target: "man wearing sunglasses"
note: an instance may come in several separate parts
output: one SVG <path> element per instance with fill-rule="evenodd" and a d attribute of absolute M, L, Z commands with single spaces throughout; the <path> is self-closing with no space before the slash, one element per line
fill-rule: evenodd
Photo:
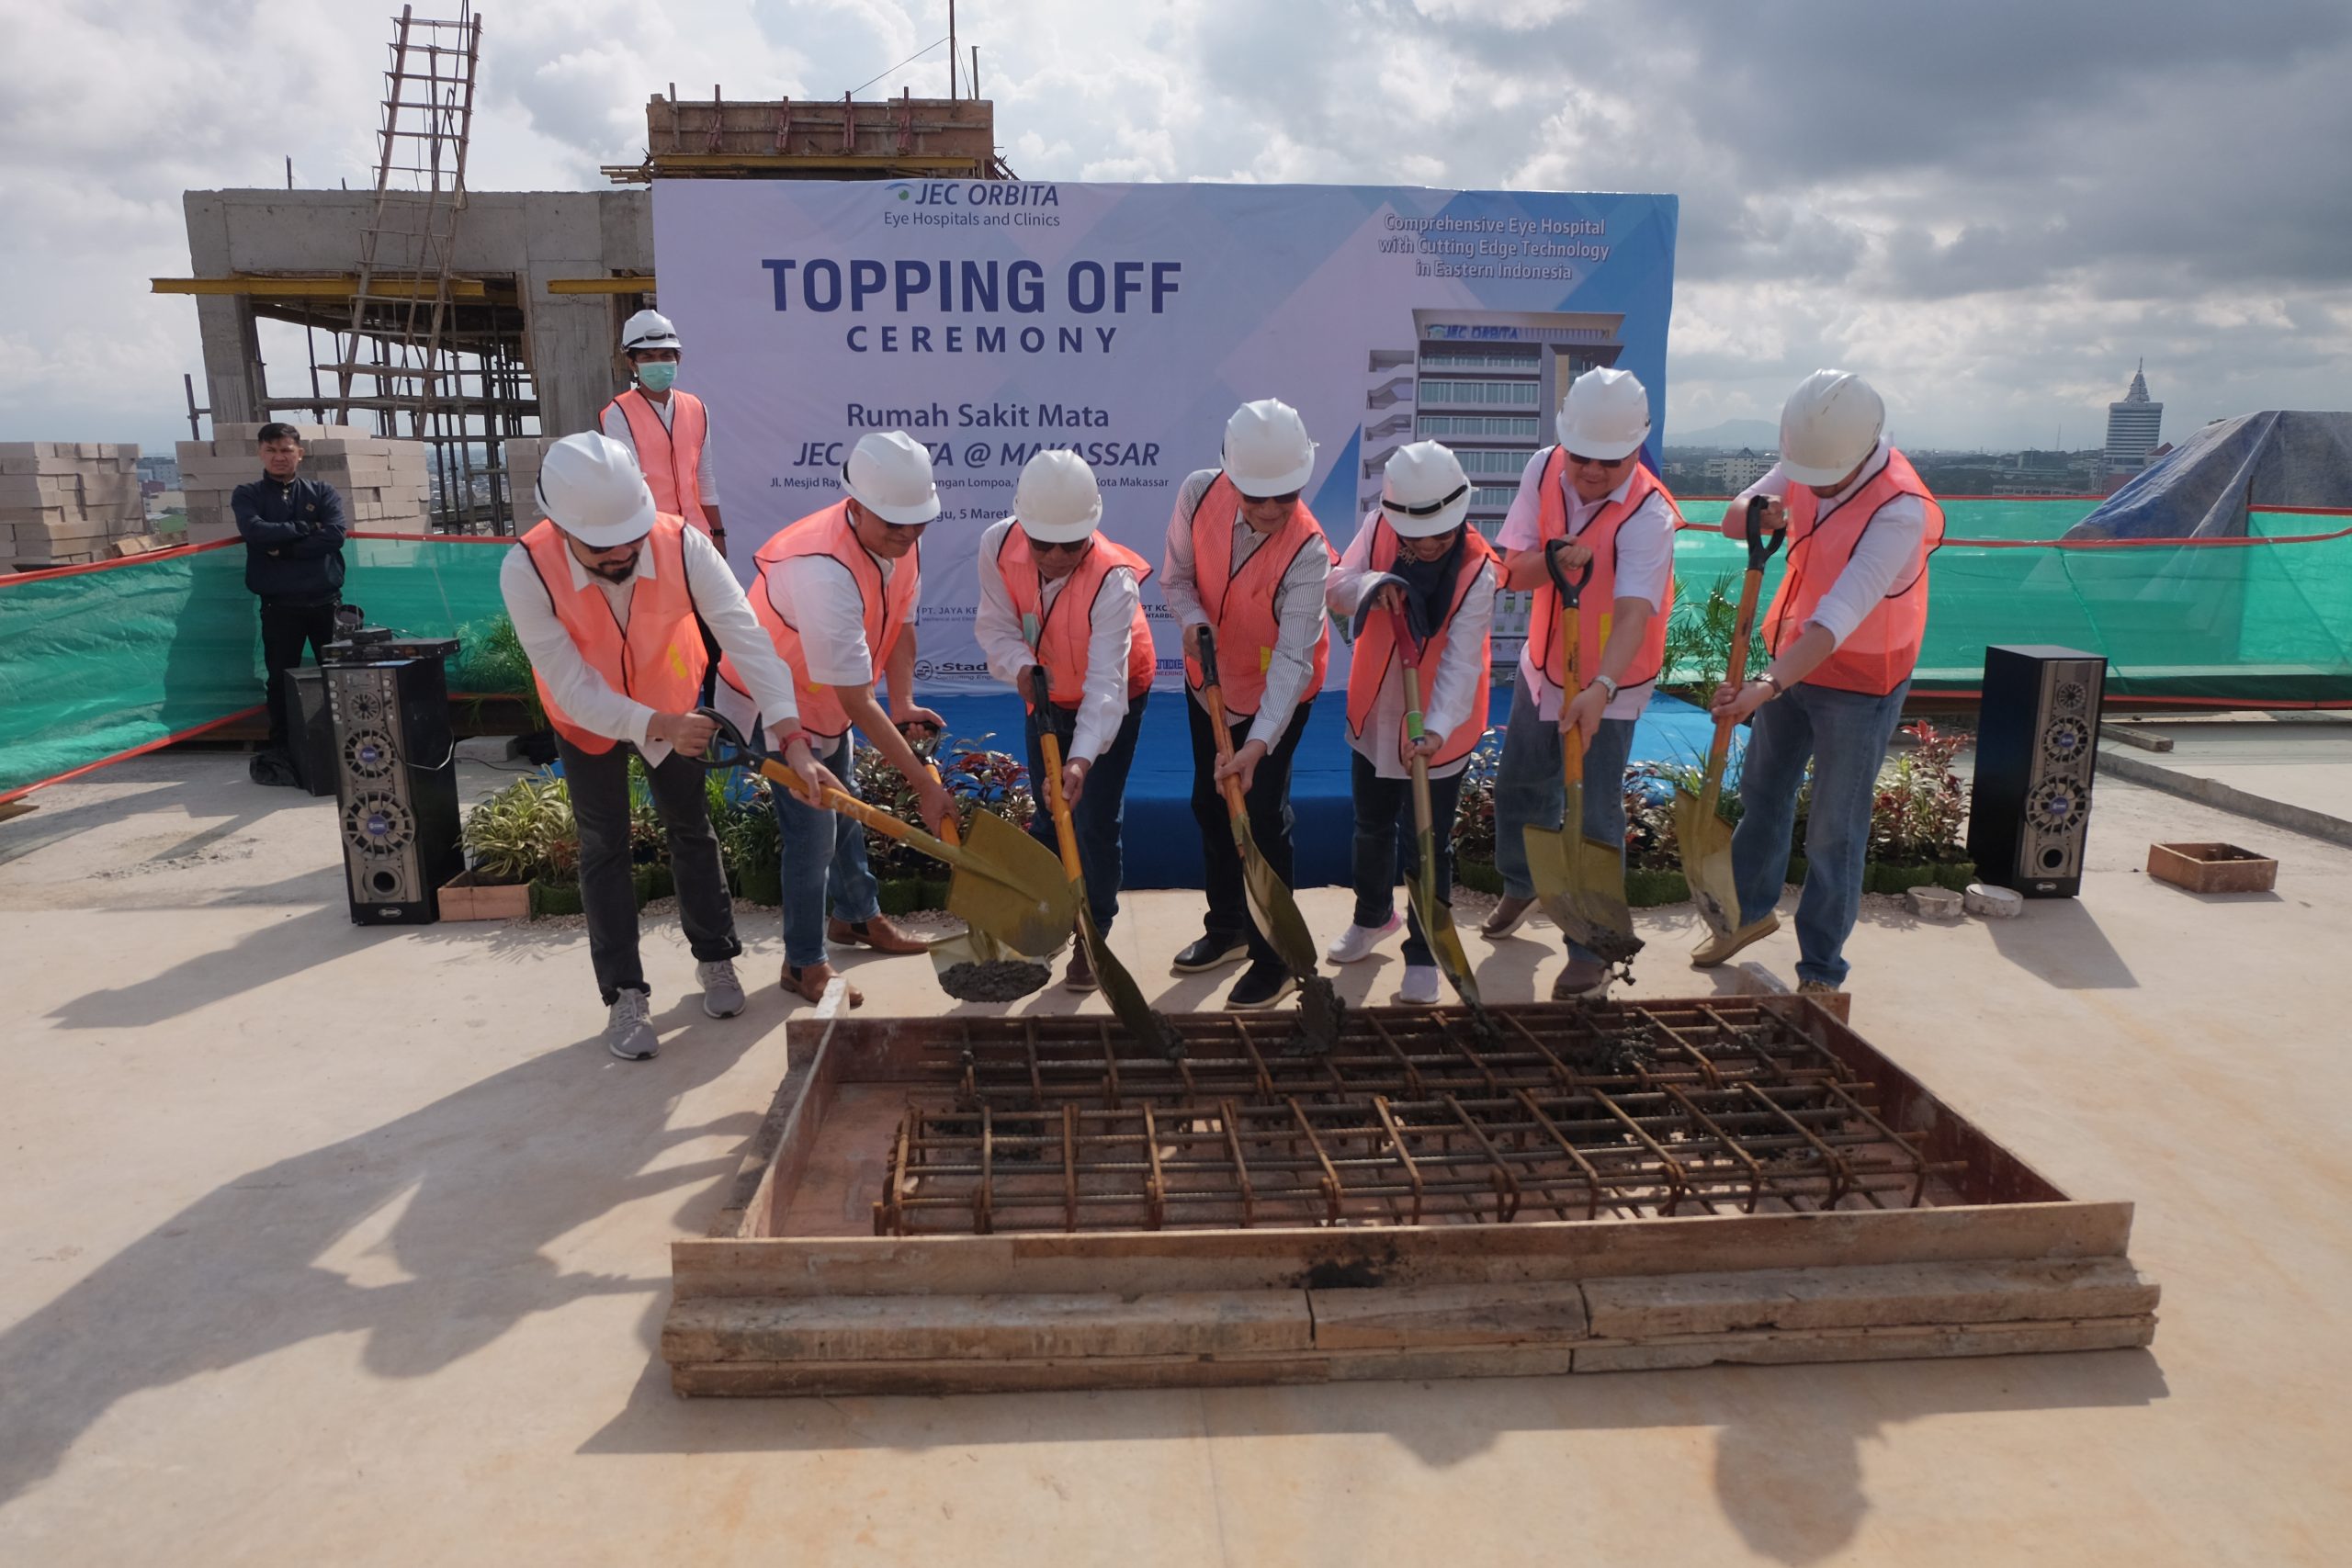
<path fill-rule="evenodd" d="M 1098 533 L 1103 509 L 1097 479 L 1088 464 L 1074 452 L 1046 449 L 1029 459 L 1017 484 L 1014 515 L 989 528 L 978 551 L 979 594 L 974 630 L 993 673 L 1019 692 L 1029 710 L 1025 741 L 1036 805 L 1031 833 L 1058 853 L 1058 838 L 1046 803 L 1042 736 L 1048 724 L 1066 740 L 1061 786 L 1070 809 L 1090 909 L 1098 931 L 1107 934 L 1115 916 L 1123 870 L 1121 835 L 1124 792 L 1156 667 L 1156 652 L 1140 602 L 1140 584 L 1152 571 L 1143 558 Z M 1098 987 L 1085 945 L 1074 942 L 1064 987 L 1083 994 Z M 1035 709 L 1030 676 L 1040 666 L 1047 674 L 1049 712 Z"/>
<path fill-rule="evenodd" d="M 1191 806 L 1201 832 L 1208 904 L 1204 936 L 1178 954 L 1172 966 L 1179 975 L 1216 970 L 1246 956 L 1251 961 L 1226 999 L 1228 1009 L 1271 1008 L 1295 987 L 1293 977 L 1248 915 L 1242 869 L 1220 788 L 1227 776 L 1239 781 L 1257 848 L 1285 884 L 1294 881 L 1293 815 L 1288 795 L 1293 758 L 1328 669 L 1329 637 L 1323 591 L 1335 558 L 1316 518 L 1299 500 L 1315 468 L 1315 449 L 1297 412 L 1276 399 L 1244 403 L 1227 421 L 1220 468 L 1195 471 L 1182 485 L 1168 531 L 1161 592 L 1183 630 L 1194 777 Z M 1232 755 L 1220 768 L 1216 737 L 1201 695 L 1200 636 L 1213 627 Z"/>
<path fill-rule="evenodd" d="M 1673 498 L 1637 456 L 1652 427 L 1647 390 L 1629 371 L 1598 367 L 1574 380 L 1556 417 L 1559 444 L 1534 455 L 1496 542 L 1507 556 L 1507 586 L 1535 595 L 1496 782 L 1497 863 L 1506 892 L 1482 930 L 1490 940 L 1507 936 L 1529 917 L 1535 896 L 1522 834 L 1527 825 L 1561 828 L 1565 804 L 1560 724 L 1575 724 L 1585 738 L 1582 833 L 1602 844 L 1624 844 L 1623 779 L 1636 724 L 1661 671 L 1672 588 L 1672 546 L 1679 517 Z M 1572 579 L 1591 568 L 1581 595 L 1577 657 L 1580 689 L 1567 693 L 1557 627 L 1562 606 L 1546 564 L 1547 551 Z M 1596 953 L 1570 940 L 1567 963 L 1551 988 L 1555 1000 L 1605 993 L 1609 972 Z"/>
<path fill-rule="evenodd" d="M 940 510 L 928 449 L 902 431 L 863 436 L 843 468 L 845 500 L 781 529 L 757 554 L 752 607 L 793 677 L 800 723 L 820 760 L 838 778 L 854 779 L 854 728 L 909 782 L 923 820 L 934 831 L 954 809 L 952 798 L 914 753 L 900 727 L 943 728 L 939 714 L 912 705 L 916 617 L 921 597 L 919 540 Z M 778 789 L 771 792 L 782 838 L 785 953 L 782 988 L 814 1002 L 833 976 L 825 943 L 867 946 L 884 953 L 922 953 L 925 944 L 898 931 L 881 913 L 862 827 Z M 731 659 L 722 664 L 718 706 L 733 719 L 752 705 Z M 887 713 L 874 694 L 877 671 L 888 688 L 892 707 Z M 852 1007 L 862 1005 L 862 994 L 851 987 L 845 995 Z"/>
<path fill-rule="evenodd" d="M 613 1055 L 637 1061 L 659 1051 L 639 948 L 639 917 L 631 874 L 629 756 L 641 758 L 676 876 L 680 923 L 696 961 L 705 1012 L 716 1018 L 740 1014 L 746 1001 L 731 960 L 741 953 L 718 841 L 707 816 L 705 770 L 695 763 L 715 729 L 695 709 L 706 658 L 698 618 L 727 651 L 768 718 L 768 746 L 814 788 L 831 784 L 799 734 L 792 685 L 727 565 L 706 537 L 678 516 L 661 513 L 627 447 L 599 434 L 584 433 L 556 442 L 541 465 L 536 498 L 541 518 L 502 564 L 501 592 L 554 729 L 580 838 L 580 880 L 594 971 L 608 1013 L 605 1040 Z"/>

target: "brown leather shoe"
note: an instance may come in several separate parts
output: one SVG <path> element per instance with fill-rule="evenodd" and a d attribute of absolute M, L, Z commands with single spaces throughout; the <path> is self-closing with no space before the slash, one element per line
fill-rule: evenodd
<path fill-rule="evenodd" d="M 1082 939 L 1073 943 L 1070 960 L 1062 983 L 1065 989 L 1074 993 L 1086 994 L 1095 992 L 1099 986 L 1091 960 L 1091 956 Z"/>
<path fill-rule="evenodd" d="M 781 968 L 780 988 L 812 1003 L 820 1001 L 836 973 L 831 964 L 821 964 L 797 968 L 786 964 Z M 852 1009 L 863 1006 L 864 996 L 854 986 L 844 984 L 844 997 Z"/>
<path fill-rule="evenodd" d="M 829 919 L 826 932 L 828 941 L 842 946 L 864 945 L 882 953 L 900 954 L 916 953 L 928 951 L 925 943 L 900 931 L 885 917 L 877 915 L 866 920 L 854 923 L 836 917 Z"/>

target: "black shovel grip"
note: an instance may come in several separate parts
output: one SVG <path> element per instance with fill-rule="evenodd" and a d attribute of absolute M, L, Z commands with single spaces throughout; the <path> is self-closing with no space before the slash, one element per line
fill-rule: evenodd
<path fill-rule="evenodd" d="M 1200 631 L 1198 661 L 1202 671 L 1201 690 L 1221 687 L 1216 657 L 1215 637 L 1211 628 L 1204 625 Z"/>
<path fill-rule="evenodd" d="M 1577 608 L 1583 588 L 1590 581 L 1594 562 L 1589 556 L 1579 573 L 1573 580 L 1564 571 L 1559 563 L 1558 547 L 1569 541 L 1556 540 L 1545 545 L 1544 564 L 1564 605 L 1571 609 Z"/>
<path fill-rule="evenodd" d="M 717 730 L 699 760 L 707 767 L 718 768 L 743 767 L 755 771 L 768 757 L 763 749 L 749 739 L 730 721 L 707 705 L 693 710 L 696 716 L 712 720 Z"/>
<path fill-rule="evenodd" d="M 1765 545 L 1762 530 L 1762 516 L 1771 498 L 1758 494 L 1748 500 L 1746 515 L 1746 539 L 1748 556 L 1748 570 L 1760 571 L 1785 541 L 1785 531 L 1774 531 L 1770 536 L 1770 544 Z"/>

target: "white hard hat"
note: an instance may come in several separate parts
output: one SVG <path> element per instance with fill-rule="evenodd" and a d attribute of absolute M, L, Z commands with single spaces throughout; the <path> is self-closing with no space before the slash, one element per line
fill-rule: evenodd
<path fill-rule="evenodd" d="M 904 432 L 893 431 L 861 437 L 843 467 L 844 484 L 853 499 L 888 523 L 902 526 L 927 524 L 937 517 L 941 509 L 928 449 Z"/>
<path fill-rule="evenodd" d="M 1884 404 L 1879 394 L 1859 376 L 1834 369 L 1820 369 L 1804 380 L 1784 403 L 1781 423 L 1780 467 L 1795 482 L 1817 486 L 1834 484 L 1860 467 L 1876 447 L 1884 425 Z"/>
<path fill-rule="evenodd" d="M 1015 499 L 1015 515 L 1022 531 L 1032 539 L 1047 543 L 1070 543 L 1086 538 L 1096 530 L 1103 511 L 1098 481 L 1090 466 L 1075 452 L 1058 449 L 1039 450 L 1025 465 L 1020 476 Z"/>
<path fill-rule="evenodd" d="M 683 350 L 672 321 L 658 311 L 648 309 L 634 313 L 624 325 L 621 336 L 623 353 L 650 349 Z"/>
<path fill-rule="evenodd" d="M 628 446 L 598 433 L 589 432 L 564 437 L 547 450 L 539 469 L 536 495 L 538 511 L 560 529 L 593 549 L 610 549 L 648 536 L 657 516 L 656 503 Z"/>
<path fill-rule="evenodd" d="M 1639 449 L 1649 435 L 1652 424 L 1646 389 L 1631 371 L 1603 367 L 1589 370 L 1573 381 L 1558 411 L 1555 427 L 1561 446 L 1577 456 L 1610 460 L 1625 457 Z"/>
<path fill-rule="evenodd" d="M 1401 537 L 1427 537 L 1445 533 L 1461 525 L 1470 505 L 1470 484 L 1457 456 L 1438 441 L 1421 441 L 1404 446 L 1390 456 L 1385 467 L 1381 500 L 1382 515 Z"/>
<path fill-rule="evenodd" d="M 1227 477 L 1245 497 L 1267 497 L 1301 491 L 1313 475 L 1316 447 L 1296 411 L 1277 399 L 1267 399 L 1243 404 L 1227 421 L 1223 449 L 1223 468 Z"/>

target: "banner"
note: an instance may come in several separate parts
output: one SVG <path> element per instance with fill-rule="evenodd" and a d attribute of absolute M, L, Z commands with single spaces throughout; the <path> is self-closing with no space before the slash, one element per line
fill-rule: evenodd
<path fill-rule="evenodd" d="M 860 434 L 902 428 L 930 446 L 944 510 L 923 541 L 918 682 L 933 690 L 992 685 L 973 635 L 976 545 L 987 525 L 1009 514 L 1023 463 L 1045 446 L 1078 450 L 1102 481 L 1108 535 L 1158 564 L 1179 488 L 1191 471 L 1216 467 L 1224 423 L 1241 401 L 1276 396 L 1300 410 L 1319 447 L 1306 499 L 1338 549 L 1352 537 L 1396 447 L 1426 437 L 1455 447 L 1476 486 L 1472 518 L 1491 536 L 1532 454 L 1552 441 L 1553 412 L 1573 376 L 1600 364 L 1637 373 L 1661 430 L 1677 202 L 1673 196 L 1461 192 L 1408 187 L 691 180 L 655 183 L 654 209 L 661 303 L 685 344 L 679 384 L 707 400 L 731 561 L 748 581 L 755 550 L 777 529 L 839 499 L 841 465 Z M 1155 581 L 1145 588 L 1165 686 L 1182 668 Z M 1345 653 L 1335 645 L 1332 682 L 1344 680 Z"/>

